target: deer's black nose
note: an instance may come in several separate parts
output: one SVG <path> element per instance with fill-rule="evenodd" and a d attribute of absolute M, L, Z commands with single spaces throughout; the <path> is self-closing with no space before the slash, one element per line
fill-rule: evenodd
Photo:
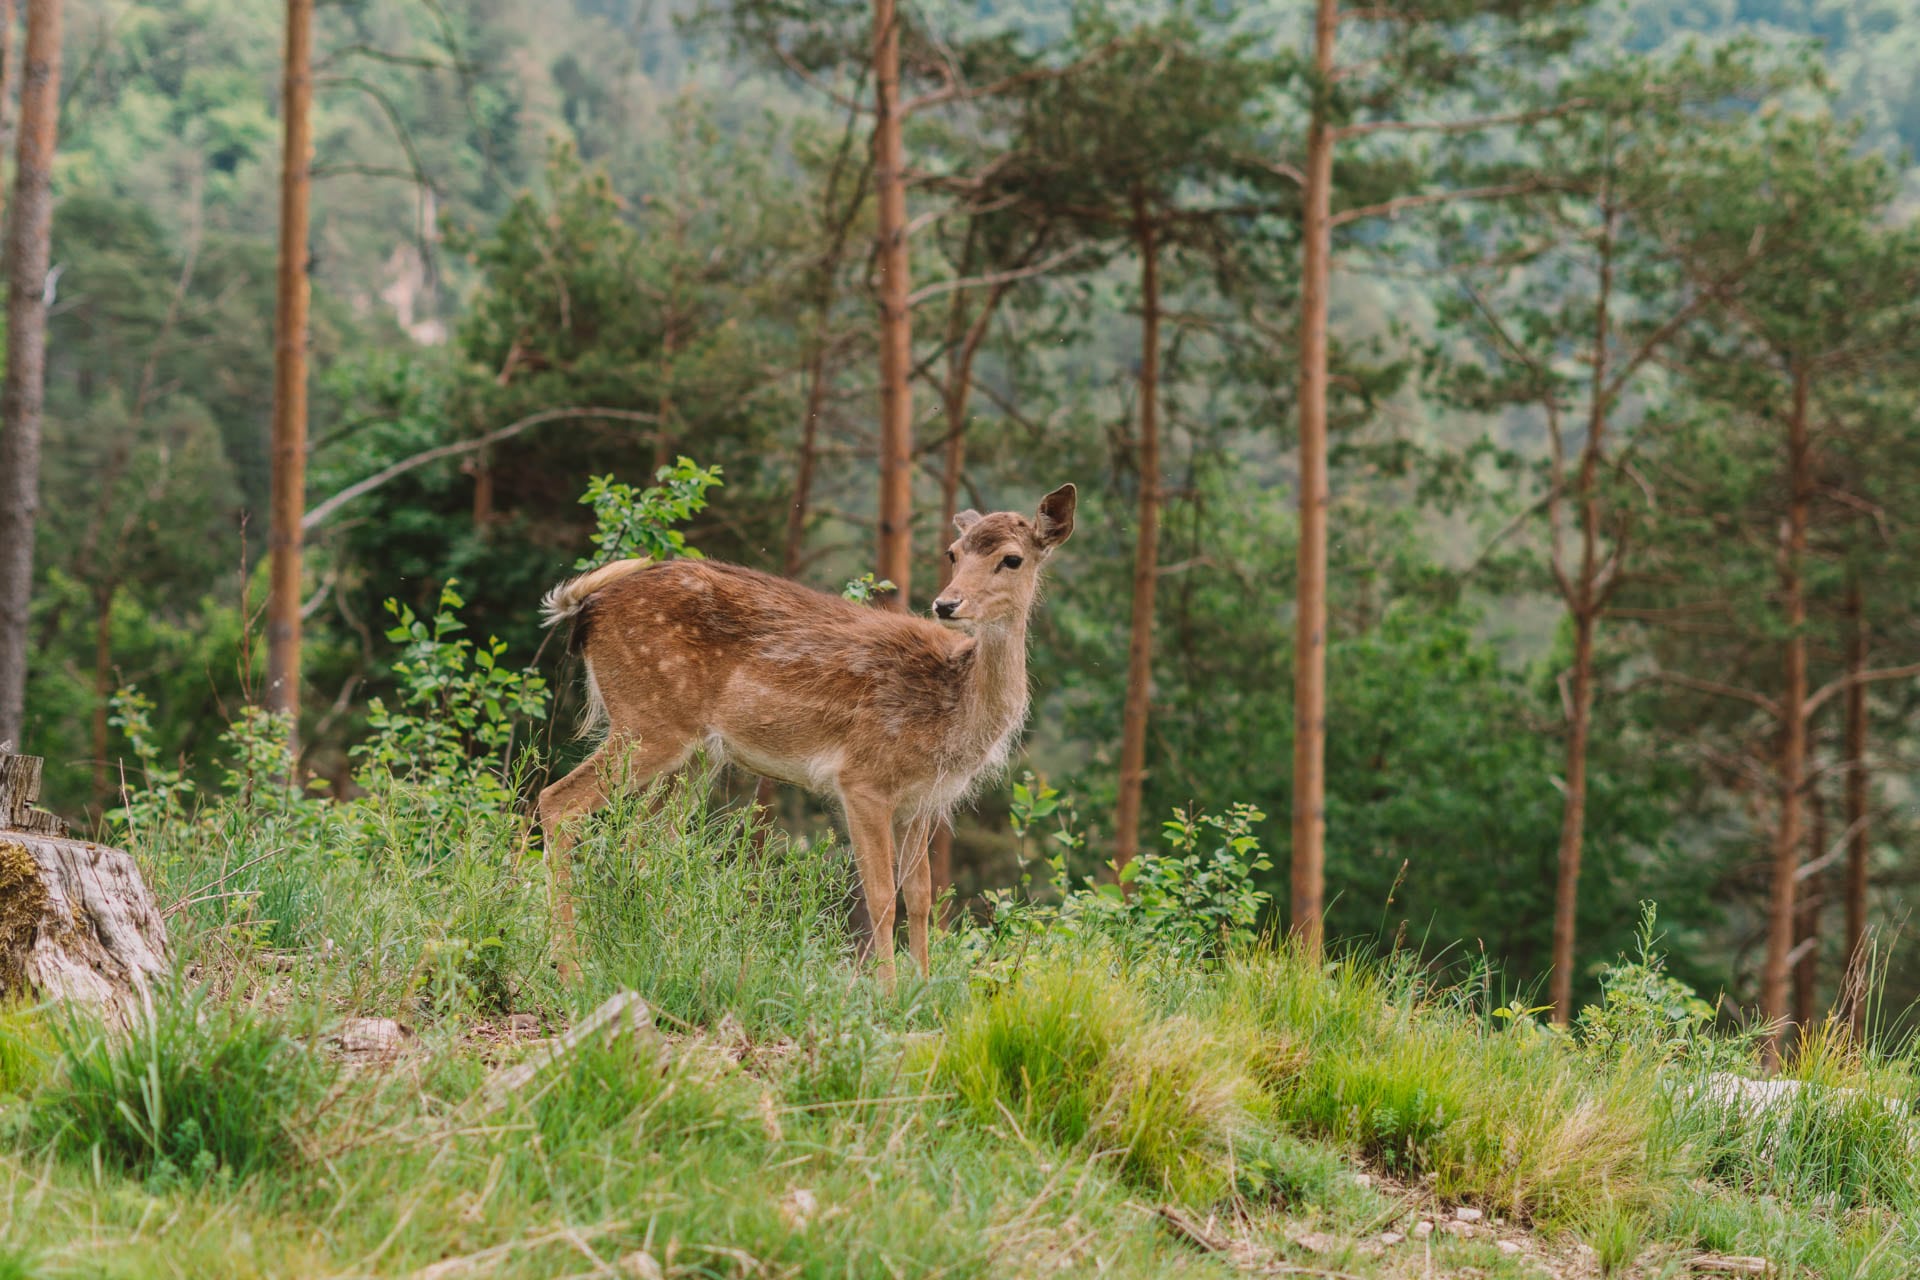
<path fill-rule="evenodd" d="M 933 607 L 937 616 L 942 619 L 949 619 L 953 618 L 960 602 L 956 600 L 944 599 L 937 599 L 934 603 Z"/>

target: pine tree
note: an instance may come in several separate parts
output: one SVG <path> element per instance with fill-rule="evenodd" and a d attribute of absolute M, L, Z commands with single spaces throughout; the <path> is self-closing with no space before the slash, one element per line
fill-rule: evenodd
<path fill-rule="evenodd" d="M 62 0 L 28 0 L 14 191 L 5 246 L 5 273 L 7 281 L 7 355 L 4 390 L 0 395 L 0 745 L 24 746 L 29 604 L 33 585 L 34 548 L 39 505 L 41 418 L 44 390 L 52 196 L 51 183 L 60 99 Z"/>

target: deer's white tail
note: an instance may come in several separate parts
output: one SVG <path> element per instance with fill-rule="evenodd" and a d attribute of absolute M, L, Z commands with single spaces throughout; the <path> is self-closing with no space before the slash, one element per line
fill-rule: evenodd
<path fill-rule="evenodd" d="M 576 615 L 590 597 L 614 581 L 651 563 L 650 558 L 643 557 L 612 562 L 565 581 L 548 592 L 541 604 L 543 626 L 550 628 Z"/>

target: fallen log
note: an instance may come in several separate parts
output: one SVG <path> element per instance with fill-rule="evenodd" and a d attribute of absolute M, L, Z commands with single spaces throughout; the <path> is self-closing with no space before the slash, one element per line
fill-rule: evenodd
<path fill-rule="evenodd" d="M 119 1016 L 138 1004 L 150 980 L 167 971 L 165 926 L 134 860 L 124 851 L 68 836 L 60 818 L 34 807 L 40 792 L 41 760 L 0 752 L 0 997 L 28 996 L 48 1000 L 80 1000 Z"/>

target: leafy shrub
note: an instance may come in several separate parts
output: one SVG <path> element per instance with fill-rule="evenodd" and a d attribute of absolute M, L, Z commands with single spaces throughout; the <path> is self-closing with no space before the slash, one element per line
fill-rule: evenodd
<path fill-rule="evenodd" d="M 135 1014 L 126 1030 L 112 1032 L 77 1013 L 49 1023 L 59 1058 L 34 1100 L 33 1119 L 42 1136 L 67 1153 L 96 1153 L 109 1164 L 163 1182 L 241 1177 L 290 1162 L 297 1155 L 296 1128 L 311 1117 L 332 1075 L 326 1060 L 277 1021 L 179 989 L 155 992 L 150 1012 Z"/>
<path fill-rule="evenodd" d="M 1252 806 L 1234 805 L 1224 814 L 1208 814 L 1195 809 L 1179 810 L 1162 826 L 1168 852 L 1144 848 L 1124 867 L 1109 866 L 1111 881 L 1074 884 L 1071 866 L 1086 845 L 1072 801 L 1029 772 L 1013 787 L 1011 822 L 1020 842 L 1022 878 L 1019 888 L 988 892 L 986 896 L 994 911 L 995 941 L 1020 943 L 1032 933 L 1101 934 L 1131 956 L 1175 963 L 1188 958 L 1218 958 L 1227 948 L 1253 943 L 1256 924 L 1271 896 L 1255 884 L 1255 876 L 1272 868 L 1252 829 L 1266 816 Z M 1051 819 L 1047 854 L 1038 860 L 1027 853 L 1031 834 Z M 1003 956 L 987 955 L 982 969 L 990 982 L 1009 967 Z M 1034 865 L 1044 866 L 1044 879 L 1036 891 Z"/>
<path fill-rule="evenodd" d="M 1255 876 L 1272 868 L 1272 862 L 1262 851 L 1253 828 L 1267 816 L 1252 805 L 1236 804 L 1224 814 L 1208 814 L 1189 807 L 1162 825 L 1169 852 L 1144 851 L 1117 873 L 1118 881 L 1131 889 L 1131 915 L 1154 936 L 1202 955 L 1215 955 L 1228 946 L 1246 946 L 1254 940 L 1254 927 L 1271 896 L 1255 885 Z"/>
<path fill-rule="evenodd" d="M 663 559 L 678 557 L 700 558 L 700 552 L 688 546 L 683 532 L 675 527 L 707 507 L 707 491 L 722 484 L 720 467 L 702 468 L 683 455 L 670 466 L 662 466 L 657 473 L 658 484 L 639 491 L 609 475 L 591 477 L 581 502 L 594 508 L 597 528 L 592 538 L 598 553 L 577 559 L 575 569 L 586 570 L 618 559 L 644 557 Z"/>
<path fill-rule="evenodd" d="M 363 763 L 360 783 L 373 791 L 394 777 L 418 777 L 440 782 L 450 812 L 509 811 L 518 803 L 509 752 L 517 725 L 546 717 L 546 683 L 534 668 L 515 670 L 501 663 L 507 647 L 495 637 L 482 646 L 458 635 L 465 629 L 456 612 L 464 603 L 451 580 L 442 589 L 434 618 L 425 621 L 391 598 L 386 607 L 396 620 L 386 637 L 405 646 L 392 668 L 400 686 L 399 705 L 390 707 L 378 696 L 370 701 L 368 715 L 372 737 L 352 750 Z"/>
<path fill-rule="evenodd" d="M 1653 904 L 1643 904 L 1635 959 L 1605 966 L 1601 973 L 1601 1001 L 1583 1007 L 1577 1020 L 1578 1036 L 1587 1053 L 1614 1062 L 1629 1054 L 1648 1061 L 1669 1061 L 1699 1050 L 1713 1051 L 1718 1043 L 1701 1034 L 1713 1017 L 1713 1006 L 1701 999 L 1693 989 L 1666 972 L 1664 958 L 1655 950 L 1657 914 Z"/>

